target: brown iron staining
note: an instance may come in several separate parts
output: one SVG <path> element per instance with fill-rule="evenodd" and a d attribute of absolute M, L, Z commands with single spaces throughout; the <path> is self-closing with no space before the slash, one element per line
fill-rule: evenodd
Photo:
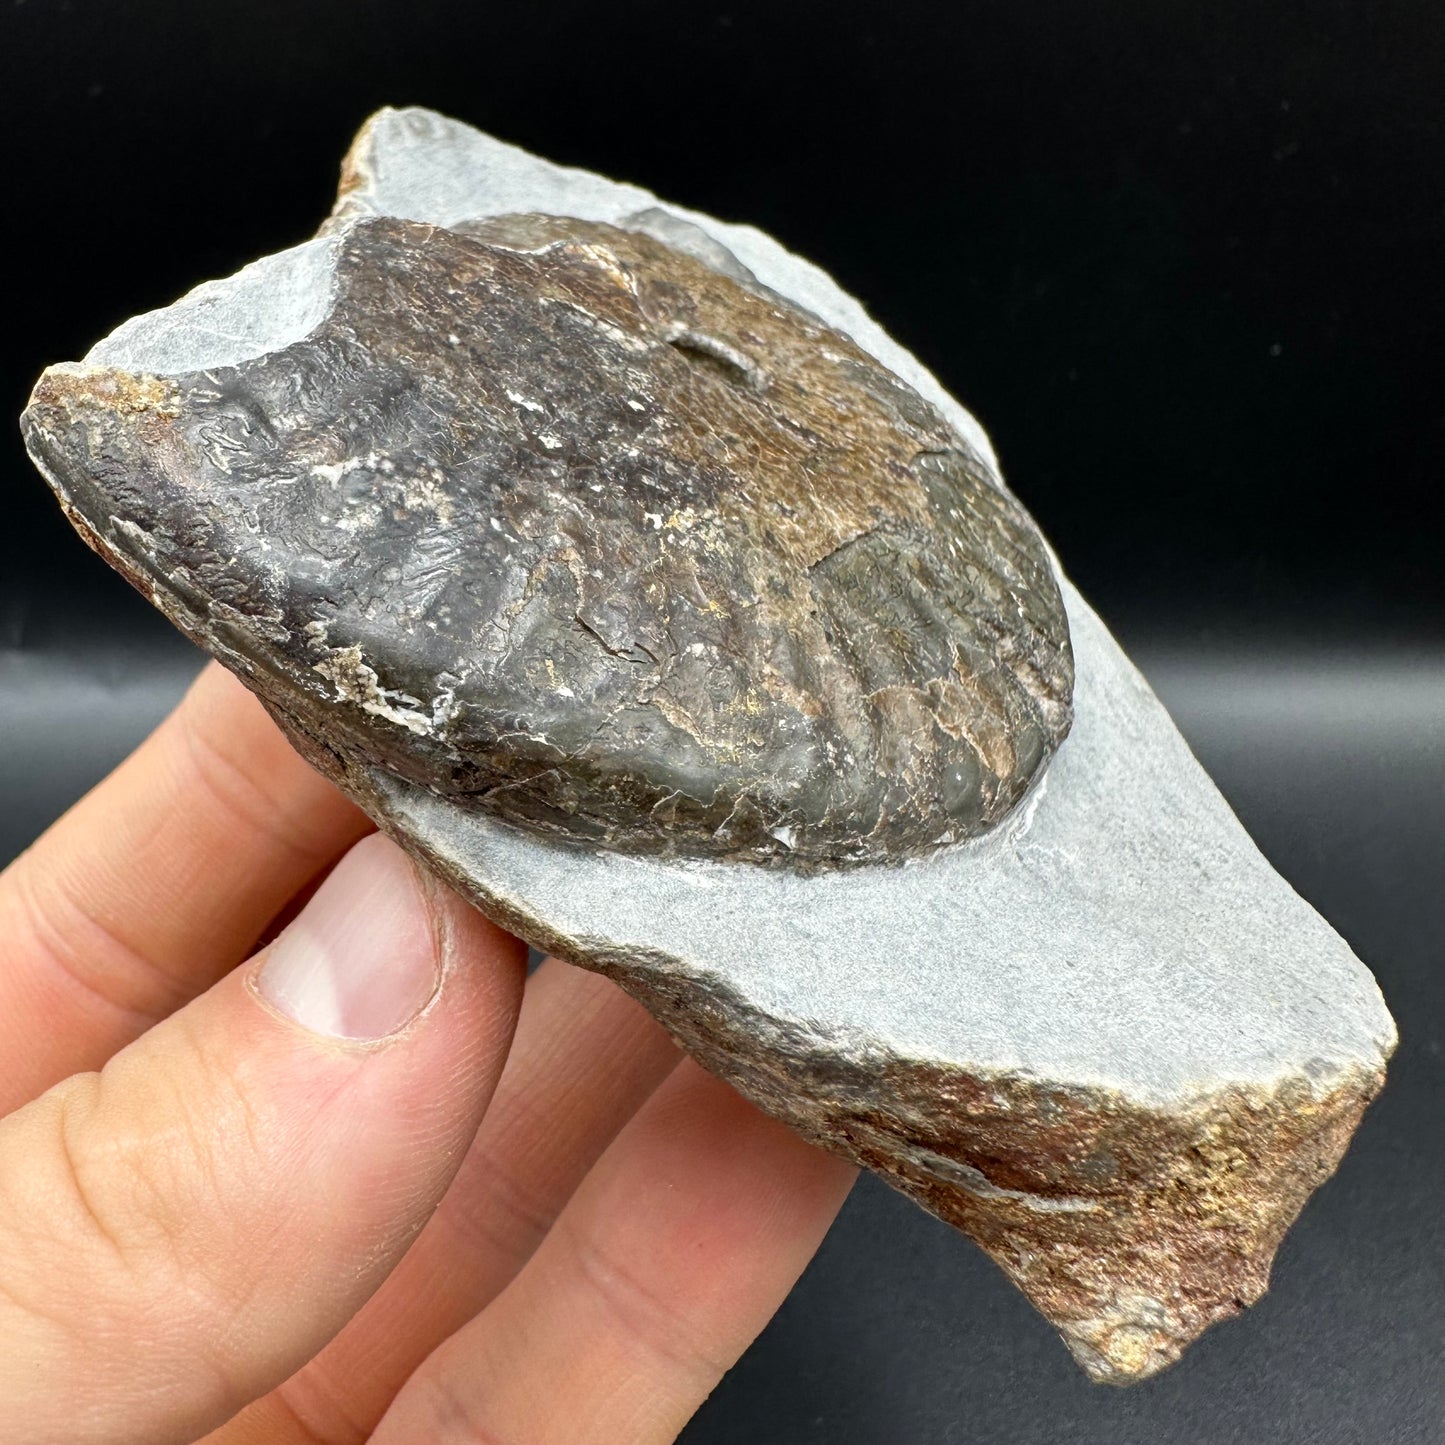
<path fill-rule="evenodd" d="M 1222 1086 L 1193 1102 L 1152 1109 L 1106 1088 L 1067 1088 L 1013 1074 L 980 1076 L 956 1066 L 870 1053 L 850 1055 L 845 1042 L 779 1025 L 734 995 L 725 1006 L 699 1010 L 686 988 L 620 952 L 585 961 L 639 998 L 688 1052 L 763 1109 L 821 1147 L 854 1160 L 975 1240 L 1060 1333 L 1080 1366 L 1096 1381 L 1126 1386 L 1170 1366 L 1211 1325 L 1236 1316 L 1264 1295 L 1278 1246 L 1311 1193 L 1335 1171 L 1368 1104 L 1384 1085 L 1384 1069 L 1364 1070 L 1323 1094 L 1298 1077 L 1271 1087 Z M 542 932 L 548 950 L 568 956 L 567 942 Z"/>
<path fill-rule="evenodd" d="M 990 828 L 1015 806 L 1068 730 L 1072 677 L 1067 624 L 1049 558 L 1030 520 L 934 408 L 840 333 L 739 273 L 725 274 L 641 232 L 545 216 L 510 216 L 451 231 L 387 218 L 358 222 L 340 236 L 333 309 L 311 336 L 253 361 L 158 382 L 83 368 L 55 368 L 39 383 L 25 422 L 31 445 L 72 507 L 202 644 L 240 662 L 255 685 L 316 741 L 523 827 L 627 850 L 774 861 L 805 869 L 901 858 Z M 122 400 L 138 388 L 164 392 L 165 405 L 138 412 Z"/>

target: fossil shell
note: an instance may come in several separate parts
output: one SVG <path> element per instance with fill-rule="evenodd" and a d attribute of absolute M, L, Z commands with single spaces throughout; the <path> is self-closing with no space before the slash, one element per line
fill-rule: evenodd
<path fill-rule="evenodd" d="M 151 589 L 180 621 L 201 617 L 270 681 L 263 691 L 312 741 L 514 823 L 629 851 L 780 861 L 802 869 L 903 857 L 984 831 L 1012 810 L 1068 730 L 1072 677 L 1067 621 L 1049 557 L 1031 521 L 939 412 L 842 334 L 756 282 L 723 252 L 712 266 L 640 229 L 524 214 L 446 229 L 386 217 L 353 223 L 340 234 L 328 314 L 302 340 L 246 362 L 152 381 L 98 368 L 52 368 L 37 388 L 26 423 L 32 444 L 82 515 L 105 513 Z"/>

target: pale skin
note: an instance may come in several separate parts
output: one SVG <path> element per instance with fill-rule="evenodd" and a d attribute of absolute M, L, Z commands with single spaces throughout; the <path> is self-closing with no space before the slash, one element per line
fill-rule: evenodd
<path fill-rule="evenodd" d="M 852 1183 L 853 1170 L 802 1142 L 681 1056 L 661 1029 L 611 983 L 553 960 L 526 978 L 524 947 L 419 873 L 347 800 L 302 763 L 252 696 L 213 664 L 155 734 L 0 876 L 0 1439 L 22 1441 L 411 1445 L 643 1445 L 671 1440 L 771 1316 L 813 1253 Z"/>

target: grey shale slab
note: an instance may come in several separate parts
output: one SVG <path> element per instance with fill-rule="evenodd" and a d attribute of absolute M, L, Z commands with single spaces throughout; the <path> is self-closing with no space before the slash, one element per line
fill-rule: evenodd
<path fill-rule="evenodd" d="M 1013 811 L 981 833 L 891 861 L 806 870 L 748 857 L 681 857 L 587 845 L 459 803 L 435 780 L 355 743 L 359 724 L 419 736 L 437 716 L 436 700 L 389 688 L 373 667 L 316 666 L 315 689 L 351 742 L 338 748 L 279 682 L 270 658 L 295 618 L 260 619 L 155 536 L 133 480 L 98 465 L 91 444 L 100 412 L 138 448 L 165 449 L 177 379 L 272 357 L 320 331 L 339 303 L 338 271 L 375 217 L 463 231 L 503 214 L 538 213 L 642 231 L 745 285 L 755 280 L 842 333 L 936 408 L 1007 508 L 1014 506 L 980 425 L 823 273 L 758 231 L 669 205 L 638 188 L 549 163 L 429 111 L 382 110 L 363 127 L 344 165 L 340 198 L 318 237 L 122 325 L 83 360 L 46 371 L 24 419 L 29 449 L 84 537 L 261 695 L 303 751 L 397 839 L 491 916 L 538 946 L 608 975 L 643 1002 L 699 1061 L 809 1139 L 858 1161 L 978 1241 L 1056 1327 L 1092 1378 L 1126 1384 L 1171 1363 L 1199 1332 L 1261 1296 L 1278 1243 L 1312 1190 L 1334 1170 L 1367 1103 L 1380 1089 L 1396 1032 L 1371 975 L 1338 936 L 1267 864 L 1200 767 L 1148 687 L 1048 553 L 1073 643 L 1073 724 Z M 231 434 L 215 444 L 254 457 L 258 440 Z"/>

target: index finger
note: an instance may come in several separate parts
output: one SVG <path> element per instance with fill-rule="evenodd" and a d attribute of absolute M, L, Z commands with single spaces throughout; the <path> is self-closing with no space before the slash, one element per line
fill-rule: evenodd
<path fill-rule="evenodd" d="M 70 810 L 0 876 L 0 1115 L 11 1111 L 69 1074 L 98 1066 L 144 1030 L 197 995 L 249 953 L 264 929 L 289 901 L 371 827 L 362 813 L 300 759 L 254 696 L 214 662 L 205 668 L 177 708 L 129 758 Z"/>

